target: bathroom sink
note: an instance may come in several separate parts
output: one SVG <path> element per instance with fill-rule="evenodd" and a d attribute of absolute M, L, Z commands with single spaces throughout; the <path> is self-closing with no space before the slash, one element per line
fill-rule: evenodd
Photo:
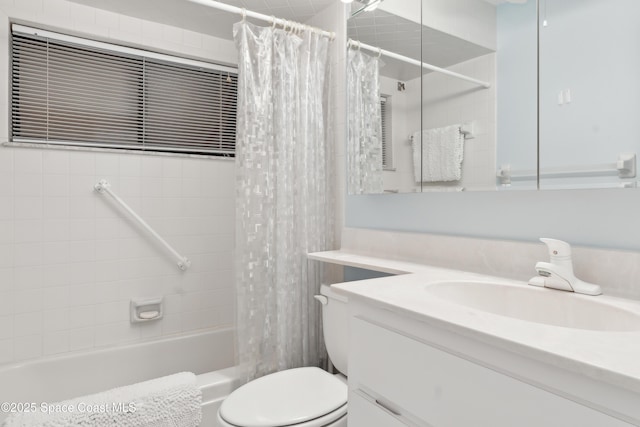
<path fill-rule="evenodd" d="M 598 331 L 640 331 L 640 314 L 608 303 L 605 297 L 584 296 L 568 292 L 533 287 L 526 285 L 509 285 L 486 282 L 438 282 L 426 286 L 426 291 L 431 295 L 455 304 L 499 315 L 526 321 L 569 328 Z"/>

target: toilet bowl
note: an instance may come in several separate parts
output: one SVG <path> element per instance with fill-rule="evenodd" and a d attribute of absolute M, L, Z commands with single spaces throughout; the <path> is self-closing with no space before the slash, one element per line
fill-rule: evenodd
<path fill-rule="evenodd" d="M 270 374 L 247 383 L 230 394 L 223 402 L 218 412 L 218 424 L 227 427 L 347 427 L 347 399 L 348 391 L 346 378 L 343 374 L 347 375 L 347 327 L 348 317 L 346 299 L 334 293 L 329 286 L 323 285 L 318 299 L 322 304 L 322 311 L 325 343 L 332 362 L 341 373 L 334 375 L 315 367 L 296 368 Z"/>

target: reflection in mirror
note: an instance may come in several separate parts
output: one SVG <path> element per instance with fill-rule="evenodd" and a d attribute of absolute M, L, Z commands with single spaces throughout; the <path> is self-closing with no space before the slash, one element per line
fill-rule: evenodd
<path fill-rule="evenodd" d="M 535 0 L 526 0 L 519 4 L 502 3 L 497 6 L 497 71 L 497 148 L 496 153 L 498 169 L 497 174 L 497 187 L 504 190 L 537 189 L 537 107 L 537 5 Z"/>
<path fill-rule="evenodd" d="M 569 188 L 636 187 L 636 156 L 640 149 L 636 126 L 640 115 L 640 80 L 637 73 L 640 68 L 640 3 L 636 0 L 540 0 L 541 23 L 540 28 L 540 189 Z"/>
<path fill-rule="evenodd" d="M 459 2 L 457 8 L 448 1 L 430 2 L 428 13 L 424 10 L 422 32 L 422 61 L 441 66 L 449 72 L 467 77 L 462 78 L 439 72 L 422 73 L 422 191 L 461 191 L 496 190 L 495 86 L 496 36 L 496 7 L 486 1 L 470 0 Z M 420 134 L 414 134 L 414 146 L 416 141 Z"/>
<path fill-rule="evenodd" d="M 348 143 L 348 188 L 350 194 L 365 194 L 401 191 L 405 192 L 418 191 L 420 187 L 413 179 L 411 148 L 409 139 L 410 129 L 420 129 L 419 107 L 420 103 L 420 82 L 407 83 L 420 75 L 418 67 L 382 54 L 391 52 L 403 55 L 419 63 L 421 41 L 420 18 L 421 0 L 386 0 L 371 4 L 356 2 L 352 3 L 352 15 L 348 23 L 348 37 L 352 42 L 347 51 Z M 411 13 L 417 22 L 387 11 L 395 2 Z"/>
<path fill-rule="evenodd" d="M 488 0 L 462 0 L 454 3 L 447 0 L 383 0 L 375 10 L 367 10 L 366 4 L 354 2 L 348 25 L 348 36 L 351 41 L 348 56 L 348 120 L 349 194 L 394 192 L 496 190 L 496 69 L 497 7 Z M 378 92 L 369 98 L 367 106 L 362 104 L 367 90 L 375 90 L 375 79 L 354 71 L 366 62 L 362 57 L 371 58 L 368 63 L 378 65 Z"/>

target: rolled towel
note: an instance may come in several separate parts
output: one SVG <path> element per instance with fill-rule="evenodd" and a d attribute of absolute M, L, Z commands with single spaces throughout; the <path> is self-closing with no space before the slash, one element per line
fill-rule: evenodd
<path fill-rule="evenodd" d="M 195 427 L 201 424 L 202 416 L 202 391 L 197 387 L 195 374 L 188 372 L 184 372 L 91 395 L 48 405 L 47 407 L 39 406 L 35 412 L 13 414 L 3 422 L 3 427 L 69 427 L 76 426 L 115 427 Z M 66 407 L 66 412 L 61 410 Z"/>

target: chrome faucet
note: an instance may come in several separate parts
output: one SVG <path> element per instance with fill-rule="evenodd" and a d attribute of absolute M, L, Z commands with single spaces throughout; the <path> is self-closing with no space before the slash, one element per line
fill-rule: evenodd
<path fill-rule="evenodd" d="M 545 238 L 539 239 L 548 246 L 550 258 L 550 262 L 538 262 L 535 266 L 538 275 L 529 280 L 529 285 L 551 288 L 589 295 L 600 295 L 602 292 L 600 286 L 582 281 L 575 276 L 573 270 L 571 252 L 571 248 L 569 244 L 560 240 Z"/>

